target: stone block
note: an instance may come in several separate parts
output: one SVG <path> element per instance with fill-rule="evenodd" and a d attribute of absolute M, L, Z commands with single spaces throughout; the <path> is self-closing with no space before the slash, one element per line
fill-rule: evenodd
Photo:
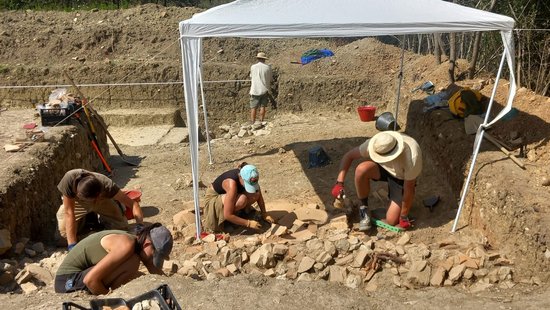
<path fill-rule="evenodd" d="M 348 275 L 345 281 L 345 286 L 356 289 L 357 288 L 361 285 L 362 281 L 362 277 L 360 275 L 351 273 L 351 274 Z"/>
<path fill-rule="evenodd" d="M 42 282 L 47 285 L 53 281 L 53 277 L 51 273 L 46 269 L 42 267 L 41 267 L 37 264 L 30 264 L 25 267 L 25 268 L 34 278 Z"/>
<path fill-rule="evenodd" d="M 315 264 L 315 260 L 307 256 L 305 256 L 301 260 L 297 270 L 298 273 L 301 273 L 309 271 L 313 266 Z"/>
<path fill-rule="evenodd" d="M 34 243 L 31 247 L 36 253 L 40 254 L 44 252 L 45 250 L 44 244 L 41 242 L 36 242 L 38 243 Z"/>
<path fill-rule="evenodd" d="M 329 270 L 329 281 L 332 282 L 340 283 L 344 283 L 347 277 L 347 271 L 345 267 L 335 266 L 333 265 L 328 268 Z"/>
<path fill-rule="evenodd" d="M 448 279 L 454 283 L 460 280 L 466 268 L 464 264 L 459 264 L 461 265 L 455 266 L 449 271 L 449 274 Z"/>
<path fill-rule="evenodd" d="M 15 279 L 17 283 L 18 284 L 20 285 L 29 281 L 33 278 L 32 274 L 28 271 L 26 269 L 22 269 L 16 276 Z"/>
<path fill-rule="evenodd" d="M 398 240 L 396 244 L 399 245 L 403 246 L 409 243 L 410 241 L 410 234 L 406 232 L 398 239 Z"/>
<path fill-rule="evenodd" d="M 184 210 L 179 212 L 173 216 L 173 224 L 176 226 L 186 226 L 191 224 L 195 224 L 195 214 L 189 210 Z"/>
<path fill-rule="evenodd" d="M 435 271 L 432 275 L 430 280 L 430 284 L 431 286 L 435 286 L 437 287 L 442 286 L 445 279 L 446 273 L 447 272 L 445 268 L 441 267 L 437 267 Z"/>
<path fill-rule="evenodd" d="M 353 262 L 351 263 L 351 267 L 357 268 L 361 268 L 365 262 L 369 254 L 369 252 L 365 250 L 358 250 L 355 255 Z"/>
<path fill-rule="evenodd" d="M 37 291 L 38 289 L 35 284 L 34 284 L 31 282 L 25 282 L 27 283 L 20 284 L 20 286 L 24 294 L 29 295 L 27 294 L 31 294 Z"/>

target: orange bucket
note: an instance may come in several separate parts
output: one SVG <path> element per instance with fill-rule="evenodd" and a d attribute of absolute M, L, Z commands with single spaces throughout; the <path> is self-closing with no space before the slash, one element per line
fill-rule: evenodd
<path fill-rule="evenodd" d="M 368 106 L 361 106 L 357 108 L 358 113 L 361 121 L 363 122 L 367 122 L 372 121 L 375 119 L 375 115 L 376 107 L 366 105 Z"/>

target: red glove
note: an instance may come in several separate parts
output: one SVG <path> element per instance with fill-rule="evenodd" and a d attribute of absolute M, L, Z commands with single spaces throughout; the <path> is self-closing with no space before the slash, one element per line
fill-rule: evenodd
<path fill-rule="evenodd" d="M 410 221 L 408 217 L 400 217 L 399 222 L 399 227 L 400 227 L 405 230 L 409 229 L 412 226 Z"/>
<path fill-rule="evenodd" d="M 339 182 L 337 182 L 332 189 L 332 196 L 337 199 L 339 198 L 343 198 L 344 194 L 345 196 L 343 183 Z"/>

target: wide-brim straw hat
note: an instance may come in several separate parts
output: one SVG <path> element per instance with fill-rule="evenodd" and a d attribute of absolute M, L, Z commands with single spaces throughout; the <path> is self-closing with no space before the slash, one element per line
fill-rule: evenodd
<path fill-rule="evenodd" d="M 393 131 L 385 131 L 377 134 L 370 139 L 368 145 L 368 152 L 370 157 L 374 162 L 382 164 L 390 162 L 396 159 L 402 153 L 404 149 L 404 145 L 403 138 L 400 133 Z"/>
<path fill-rule="evenodd" d="M 268 58 L 264 52 L 259 52 L 256 57 L 256 58 L 265 59 L 267 60 Z"/>

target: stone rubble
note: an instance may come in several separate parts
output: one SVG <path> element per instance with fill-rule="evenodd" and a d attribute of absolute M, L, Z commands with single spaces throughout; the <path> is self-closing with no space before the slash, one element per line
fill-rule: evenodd
<path fill-rule="evenodd" d="M 242 274 L 254 274 L 294 281 L 314 281 L 323 280 L 341 284 L 351 288 L 374 292 L 381 286 L 376 282 L 377 274 L 387 275 L 387 279 L 397 287 L 412 289 L 430 286 L 435 287 L 460 285 L 475 293 L 491 288 L 500 289 L 511 288 L 517 284 L 513 263 L 500 252 L 486 250 L 482 244 L 459 245 L 452 240 L 427 244 L 414 242 L 414 231 L 397 234 L 390 232 L 376 236 L 370 236 L 349 229 L 345 216 L 319 217 L 302 210 L 308 216 L 289 221 L 287 226 L 274 224 L 262 234 L 243 236 L 237 235 L 221 241 L 215 234 L 210 234 L 198 241 L 194 239 L 194 214 L 186 210 L 174 216 L 174 225 L 170 226 L 175 238 L 178 255 L 165 262 L 163 268 L 167 275 L 177 274 L 196 279 L 214 279 Z M 14 259 L 0 259 L 0 293 L 13 292 L 28 294 L 52 285 L 56 269 L 67 253 L 49 249 L 39 242 L 34 243 L 28 240 L 19 240 L 6 250 Z M 534 278 L 521 281 L 540 286 L 541 280 Z M 322 210 L 307 207 L 315 213 Z M 9 239 L 2 244 L 13 244 Z"/>

